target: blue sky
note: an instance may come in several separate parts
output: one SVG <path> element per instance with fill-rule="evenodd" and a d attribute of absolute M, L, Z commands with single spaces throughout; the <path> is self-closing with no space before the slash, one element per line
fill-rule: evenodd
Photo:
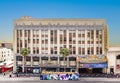
<path fill-rule="evenodd" d="M 31 16 L 35 18 L 102 18 L 106 19 L 107 25 L 108 23 L 109 31 L 109 39 L 110 45 L 120 45 L 120 37 L 119 39 L 120 33 L 120 0 L 0 0 L 0 41 L 12 41 L 13 39 L 13 20 L 19 18 L 23 16 Z"/>

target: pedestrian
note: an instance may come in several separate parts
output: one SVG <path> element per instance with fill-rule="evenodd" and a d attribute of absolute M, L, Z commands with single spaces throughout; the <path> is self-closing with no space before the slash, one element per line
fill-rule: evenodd
<path fill-rule="evenodd" d="M 12 76 L 10 73 L 9 77 L 11 78 Z"/>
<path fill-rule="evenodd" d="M 2 74 L 5 76 L 5 73 Z"/>
<path fill-rule="evenodd" d="M 17 72 L 17 76 L 18 78 L 18 74 Z"/>

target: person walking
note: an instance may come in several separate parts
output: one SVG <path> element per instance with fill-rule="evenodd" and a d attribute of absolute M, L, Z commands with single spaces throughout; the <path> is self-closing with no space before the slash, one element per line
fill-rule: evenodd
<path fill-rule="evenodd" d="M 5 73 L 2 74 L 5 76 Z"/>

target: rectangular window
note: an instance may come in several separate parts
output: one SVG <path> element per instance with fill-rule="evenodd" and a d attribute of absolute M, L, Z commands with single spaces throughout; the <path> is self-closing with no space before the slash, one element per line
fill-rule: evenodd
<path fill-rule="evenodd" d="M 84 56 L 85 52 L 85 48 L 82 48 L 82 53 Z"/>
<path fill-rule="evenodd" d="M 95 48 L 91 47 L 91 54 L 94 54 L 94 49 Z"/>
<path fill-rule="evenodd" d="M 90 48 L 87 49 L 87 54 L 90 54 Z"/>
<path fill-rule="evenodd" d="M 53 54 L 53 50 L 51 50 L 51 54 Z"/>
<path fill-rule="evenodd" d="M 39 57 L 33 57 L 33 61 L 37 61 L 38 62 L 39 61 Z"/>
<path fill-rule="evenodd" d="M 77 34 L 73 33 L 73 37 L 76 37 L 76 35 Z"/>
<path fill-rule="evenodd" d="M 73 40 L 73 44 L 76 44 L 76 42 L 77 41 Z"/>
<path fill-rule="evenodd" d="M 78 44 L 81 44 L 81 41 L 78 41 Z"/>
<path fill-rule="evenodd" d="M 85 41 L 82 41 L 82 44 L 85 44 Z"/>
<path fill-rule="evenodd" d="M 85 34 L 82 34 L 83 39 L 85 36 Z"/>
<path fill-rule="evenodd" d="M 81 37 L 81 34 L 78 34 L 78 37 Z"/>
<path fill-rule="evenodd" d="M 22 59 L 22 56 L 16 56 L 17 61 L 22 61 L 23 57 Z"/>
<path fill-rule="evenodd" d="M 81 54 L 81 47 L 79 47 L 78 50 L 79 54 Z"/>
<path fill-rule="evenodd" d="M 28 57 L 27 55 L 26 60 L 27 61 L 31 61 L 31 57 Z"/>
<path fill-rule="evenodd" d="M 57 51 L 55 51 L 55 54 L 57 54 Z"/>

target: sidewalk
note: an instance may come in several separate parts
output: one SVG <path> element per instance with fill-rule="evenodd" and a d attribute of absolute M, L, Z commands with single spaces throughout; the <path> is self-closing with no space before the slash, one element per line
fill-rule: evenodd
<path fill-rule="evenodd" d="M 5 76 L 1 77 L 0 76 L 0 81 L 39 81 L 40 80 L 39 77 L 10 77 L 12 78 L 8 77 L 3 77 Z"/>
<path fill-rule="evenodd" d="M 11 78 L 6 76 L 4 77 L 5 76 L 0 76 L 0 81 L 43 81 L 45 80 L 40 80 L 39 77 L 13 77 Z M 85 78 L 80 78 L 80 81 L 120 81 L 120 78 L 92 78 L 89 77 Z M 47 80 L 45 81 L 49 81 L 51 80 Z M 52 79 L 52 81 L 53 81 L 53 80 Z"/>
<path fill-rule="evenodd" d="M 120 78 L 93 78 L 90 77 L 86 78 L 80 78 L 83 82 L 83 80 L 88 81 L 120 81 Z"/>

